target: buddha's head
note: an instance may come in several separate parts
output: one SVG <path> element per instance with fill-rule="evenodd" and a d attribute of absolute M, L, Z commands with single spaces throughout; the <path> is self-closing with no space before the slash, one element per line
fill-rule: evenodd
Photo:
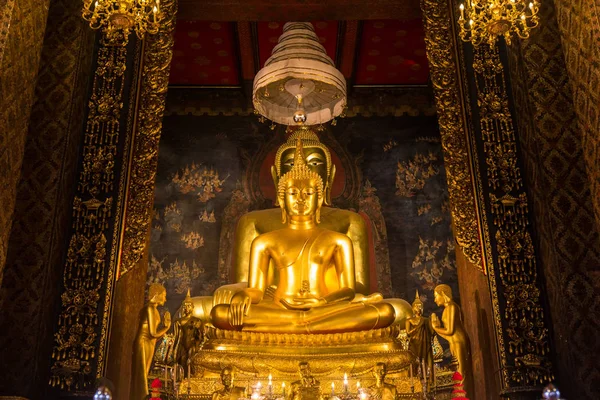
<path fill-rule="evenodd" d="M 331 160 L 331 156 L 327 147 L 321 143 L 317 135 L 308 127 L 301 127 L 292 133 L 285 143 L 278 148 L 275 159 L 275 164 L 271 169 L 272 177 L 275 183 L 275 187 L 279 187 L 279 182 L 283 175 L 292 170 L 295 163 L 297 143 L 299 139 L 302 144 L 302 158 L 307 168 L 320 176 L 324 186 L 324 202 L 327 206 L 331 204 L 331 189 L 335 175 L 336 170 Z"/>
<path fill-rule="evenodd" d="M 222 384 L 227 388 L 231 387 L 233 384 L 234 378 L 233 369 L 230 367 L 226 367 L 221 370 L 221 371 L 220 375 Z"/>
<path fill-rule="evenodd" d="M 194 308 L 194 304 L 191 298 L 190 293 L 190 289 L 188 289 L 186 296 L 182 304 L 182 309 L 181 311 L 182 317 L 190 317 L 193 313 Z"/>
<path fill-rule="evenodd" d="M 412 304 L 412 306 L 413 312 L 415 316 L 421 316 L 423 312 L 423 303 L 420 299 L 419 295 L 418 290 L 416 292 L 415 299 Z"/>
<path fill-rule="evenodd" d="M 282 222 L 285 223 L 288 217 L 295 220 L 302 220 L 306 221 L 313 220 L 318 224 L 320 221 L 320 209 L 324 200 L 322 179 L 318 174 L 310 170 L 306 164 L 303 157 L 303 148 L 301 140 L 298 138 L 293 167 L 280 178 L 278 188 L 278 202 L 282 210 Z"/>
<path fill-rule="evenodd" d="M 310 366 L 308 362 L 300 362 L 298 365 L 298 369 L 300 374 L 302 378 L 307 378 L 311 377 L 311 373 Z"/>
<path fill-rule="evenodd" d="M 446 284 L 440 284 L 435 287 L 434 292 L 434 300 L 436 304 L 436 305 L 441 306 L 447 303 L 452 300 L 452 290 L 450 286 Z"/>
<path fill-rule="evenodd" d="M 373 371 L 373 375 L 378 382 L 382 382 L 387 374 L 387 367 L 385 363 L 379 362 L 374 366 Z"/>
<path fill-rule="evenodd" d="M 149 288 L 148 293 L 149 302 L 161 306 L 165 304 L 166 300 L 166 290 L 163 285 L 156 283 L 152 283 Z"/>

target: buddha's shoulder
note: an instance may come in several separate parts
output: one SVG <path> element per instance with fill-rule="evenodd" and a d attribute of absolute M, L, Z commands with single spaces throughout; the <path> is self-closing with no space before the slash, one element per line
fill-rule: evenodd
<path fill-rule="evenodd" d="M 347 221 L 354 224 L 364 224 L 364 220 L 362 216 L 355 212 L 350 210 L 331 207 L 322 207 L 321 212 L 321 219 L 334 219 L 338 221 L 343 220 Z"/>

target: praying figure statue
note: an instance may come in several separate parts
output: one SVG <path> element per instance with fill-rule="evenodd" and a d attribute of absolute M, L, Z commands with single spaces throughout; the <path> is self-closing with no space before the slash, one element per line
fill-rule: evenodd
<path fill-rule="evenodd" d="M 376 381 L 374 385 L 368 388 L 369 397 L 375 400 L 396 400 L 397 391 L 396 387 L 393 385 L 385 382 L 385 378 L 387 374 L 387 368 L 386 364 L 380 362 L 375 365 L 372 371 L 374 377 Z"/>
<path fill-rule="evenodd" d="M 168 311 L 165 312 L 163 318 L 163 329 L 158 329 L 161 322 L 159 312 L 156 306 L 163 306 L 166 301 L 166 289 L 160 284 L 155 283 L 149 286 L 148 295 L 149 300 L 140 313 L 138 329 L 134 343 L 132 366 L 132 370 L 130 400 L 145 400 L 149 394 L 148 383 L 148 376 L 151 366 L 157 339 L 161 338 L 169 329 L 171 325 L 171 317 Z"/>
<path fill-rule="evenodd" d="M 292 383 L 290 390 L 285 400 L 319 400 L 322 398 L 321 393 L 320 382 L 313 376 L 308 362 L 301 362 L 298 364 L 298 368 L 301 378 L 301 379 Z"/>
<path fill-rule="evenodd" d="M 182 303 L 181 312 L 181 317 L 174 322 L 174 343 L 175 361 L 184 368 L 185 373 L 187 378 L 188 370 L 188 360 L 196 350 L 202 341 L 203 331 L 203 325 L 201 320 L 193 315 L 194 307 L 190 294 L 189 288 L 186 297 Z M 190 370 L 193 376 L 195 371 L 191 371 L 192 366 L 190 366 Z"/>
<path fill-rule="evenodd" d="M 406 330 L 409 340 L 409 347 L 413 354 L 421 360 L 420 369 L 426 368 L 422 372 L 424 377 L 428 377 L 430 385 L 433 378 L 433 358 L 432 341 L 433 329 L 431 326 L 429 318 L 423 316 L 423 303 L 420 298 L 417 290 L 414 302 L 412 303 L 413 317 L 406 320 Z"/>
<path fill-rule="evenodd" d="M 234 373 L 232 368 L 228 366 L 222 369 L 220 375 L 221 381 L 223 388 L 212 393 L 212 400 L 236 400 L 242 398 L 247 398 L 246 389 L 242 387 L 234 387 Z"/>
<path fill-rule="evenodd" d="M 308 168 L 303 157 L 302 141 L 298 139 L 293 167 L 280 179 L 277 192 L 284 228 L 259 235 L 252 242 L 249 261 L 249 276 L 248 287 L 234 294 L 230 303 L 216 305 L 211 312 L 213 326 L 221 329 L 279 333 L 330 333 L 369 330 L 387 327 L 393 323 L 395 318 L 394 307 L 383 300 L 381 294 L 375 293 L 367 296 L 356 292 L 353 242 L 347 235 L 319 227 L 321 207 L 324 199 L 323 182 L 320 176 Z M 277 288 L 270 288 L 268 275 L 271 264 L 278 276 Z"/>
<path fill-rule="evenodd" d="M 467 394 L 473 395 L 473 379 L 469 338 L 463 326 L 462 315 L 460 308 L 452 299 L 452 290 L 450 286 L 446 284 L 440 284 L 434 288 L 434 301 L 439 306 L 444 306 L 444 310 L 440 321 L 435 313 L 431 315 L 431 319 L 432 329 L 443 338 L 448 341 L 451 353 L 458 363 L 458 371 L 463 377 L 463 383 Z"/>

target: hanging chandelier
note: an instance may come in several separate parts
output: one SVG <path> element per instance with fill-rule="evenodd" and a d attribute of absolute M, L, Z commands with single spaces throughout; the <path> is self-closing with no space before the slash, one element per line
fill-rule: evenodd
<path fill-rule="evenodd" d="M 467 0 L 465 4 L 459 4 L 460 11 L 459 24 L 460 30 L 459 34 L 462 40 L 477 46 L 486 41 L 489 45 L 494 45 L 498 37 L 503 36 L 507 44 L 511 45 L 511 38 L 514 33 L 521 39 L 528 39 L 531 29 L 537 27 L 539 20 L 538 16 L 539 6 L 538 0 Z"/>
<path fill-rule="evenodd" d="M 346 82 L 342 73 L 336 69 L 334 63 L 320 43 L 311 23 L 305 22 L 289 22 L 284 25 L 283 32 L 269 59 L 255 77 L 253 87 L 253 102 L 256 112 L 276 123 L 287 125 L 309 125 L 322 124 L 331 120 L 342 113 L 346 105 Z"/>
<path fill-rule="evenodd" d="M 157 33 L 162 16 L 159 6 L 159 0 L 84 0 L 82 15 L 84 19 L 88 21 L 92 29 L 98 29 L 103 28 L 108 36 L 111 36 L 118 32 L 123 32 L 124 36 L 128 37 L 131 30 L 135 31 L 138 38 L 142 39 L 146 33 L 153 34 Z"/>

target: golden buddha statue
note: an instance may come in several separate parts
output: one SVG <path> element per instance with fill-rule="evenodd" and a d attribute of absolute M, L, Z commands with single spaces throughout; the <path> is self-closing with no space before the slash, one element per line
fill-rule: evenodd
<path fill-rule="evenodd" d="M 134 344 L 132 364 L 132 371 L 130 399 L 135 400 L 145 400 L 149 394 L 148 385 L 148 376 L 151 366 L 157 339 L 161 338 L 169 329 L 171 325 L 171 317 L 168 311 L 164 313 L 163 320 L 163 328 L 159 330 L 160 320 L 160 316 L 157 306 L 161 306 L 165 304 L 166 300 L 166 289 L 160 284 L 155 283 L 150 285 L 148 294 L 149 300 L 140 313 L 138 330 Z"/>
<path fill-rule="evenodd" d="M 232 367 L 226 367 L 221 370 L 220 377 L 223 388 L 212 393 L 212 400 L 236 400 L 240 398 L 246 398 L 247 396 L 245 388 L 241 387 L 234 387 L 234 373 Z"/>
<path fill-rule="evenodd" d="M 376 381 L 374 385 L 369 387 L 368 390 L 369 397 L 376 400 L 396 400 L 397 394 L 397 390 L 395 386 L 391 384 L 385 383 L 385 378 L 387 374 L 387 367 L 385 363 L 380 362 L 375 365 L 372 372 L 374 377 Z"/>
<path fill-rule="evenodd" d="M 290 390 L 286 396 L 285 400 L 318 400 L 322 398 L 321 391 L 320 382 L 313 376 L 308 362 L 300 362 L 298 365 L 298 369 L 301 379 L 297 381 L 292 382 Z"/>
<path fill-rule="evenodd" d="M 440 336 L 448 341 L 451 353 L 458 363 L 458 371 L 463 377 L 463 383 L 468 394 L 473 395 L 473 380 L 469 337 L 464 328 L 462 320 L 462 314 L 459 306 L 452 299 L 452 290 L 450 286 L 445 284 L 440 284 L 435 287 L 434 292 L 434 301 L 439 306 L 444 306 L 444 310 L 440 321 L 436 314 L 432 313 L 431 318 L 432 327 Z"/>
<path fill-rule="evenodd" d="M 322 178 L 315 172 L 310 170 L 305 162 L 302 141 L 298 138 L 292 168 L 279 179 L 277 192 L 281 222 L 286 227 L 259 235 L 252 241 L 249 262 L 249 279 L 248 286 L 234 294 L 229 304 L 216 305 L 211 312 L 211 323 L 219 329 L 277 333 L 322 333 L 351 332 L 383 328 L 392 324 L 395 319 L 395 311 L 392 305 L 383 301 L 382 296 L 377 293 L 366 296 L 356 292 L 353 242 L 347 235 L 320 227 L 321 209 L 325 196 Z M 276 288 L 269 276 L 271 269 L 278 276 Z"/>
<path fill-rule="evenodd" d="M 422 371 L 424 376 L 428 376 L 430 383 L 433 378 L 433 361 L 432 338 L 433 330 L 429 318 L 423 316 L 423 303 L 420 298 L 417 290 L 413 304 L 412 302 L 413 317 L 406 319 L 406 332 L 409 339 L 409 347 L 413 354 L 423 361 L 426 371 Z M 423 363 L 421 363 L 420 368 L 423 368 Z"/>
<path fill-rule="evenodd" d="M 355 267 L 355 291 L 366 295 L 370 293 L 370 271 L 368 234 L 364 219 L 358 214 L 349 210 L 327 207 L 331 205 L 331 192 L 336 170 L 328 148 L 320 142 L 318 136 L 307 127 L 299 127 L 277 151 L 274 164 L 271 168 L 271 174 L 276 188 L 278 188 L 280 178 L 293 168 L 297 140 L 301 139 L 303 147 L 302 154 L 303 161 L 307 168 L 320 176 L 323 183 L 323 201 L 324 205 L 320 210 L 320 228 L 329 230 L 343 234 L 349 237 L 353 244 L 353 252 Z M 275 208 L 249 212 L 241 217 L 236 228 L 233 261 L 236 282 L 247 282 L 249 277 L 248 261 L 250 257 L 252 241 L 259 235 L 284 228 L 285 224 L 281 217 L 281 211 Z M 277 277 L 269 277 L 271 281 Z"/>
<path fill-rule="evenodd" d="M 188 360 L 192 352 L 194 352 L 202 340 L 203 324 L 201 320 L 193 315 L 194 307 L 190 294 L 189 288 L 182 304 L 181 311 L 181 317 L 175 321 L 173 325 L 174 329 L 174 351 L 176 363 L 184 367 L 187 376 L 188 367 L 187 369 Z"/>

